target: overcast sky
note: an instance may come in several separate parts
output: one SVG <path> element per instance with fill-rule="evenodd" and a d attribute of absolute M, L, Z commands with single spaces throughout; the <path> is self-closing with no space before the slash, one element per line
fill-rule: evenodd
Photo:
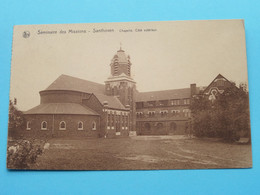
<path fill-rule="evenodd" d="M 18 101 L 18 108 L 24 111 L 38 105 L 40 101 L 39 91 L 46 89 L 54 80 L 62 74 L 69 75 L 88 80 L 100 83 L 104 82 L 110 74 L 110 61 L 120 47 L 120 41 L 122 44 L 122 49 L 131 57 L 132 67 L 132 75 L 137 84 L 138 91 L 150 91 L 181 88 L 187 88 L 191 83 L 195 83 L 199 86 L 206 86 L 220 73 L 228 79 L 238 83 L 243 82 L 247 82 L 247 70 L 244 25 L 242 20 L 223 20 L 221 21 L 192 21 L 119 23 L 87 24 L 47 25 L 15 26 L 14 33 L 11 74 L 11 83 L 10 98 L 16 97 Z M 38 34 L 39 30 L 40 32 L 53 31 L 57 31 L 57 34 Z M 69 29 L 73 30 L 86 31 L 86 33 L 68 33 Z M 23 31 L 29 31 L 31 35 L 27 38 L 23 37 Z M 109 30 L 115 32 L 93 32 L 93 29 L 102 31 Z M 144 29 L 153 29 L 156 31 L 148 32 L 144 32 Z M 60 29 L 68 32 L 65 34 L 60 34 Z M 136 29 L 142 29 L 143 31 L 136 32 Z M 129 32 L 119 32 L 121 30 Z"/>

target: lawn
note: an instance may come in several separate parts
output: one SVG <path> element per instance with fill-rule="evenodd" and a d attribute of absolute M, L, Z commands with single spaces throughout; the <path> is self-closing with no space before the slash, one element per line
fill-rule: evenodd
<path fill-rule="evenodd" d="M 243 145 L 224 143 L 218 141 L 198 139 L 181 136 L 139 136 L 135 137 L 108 139 L 87 139 L 81 138 L 73 139 L 49 139 L 50 147 L 37 159 L 37 163 L 30 168 L 34 169 L 81 170 L 133 170 L 162 169 L 196 169 L 219 168 L 247 168 L 252 166 L 251 145 Z"/>

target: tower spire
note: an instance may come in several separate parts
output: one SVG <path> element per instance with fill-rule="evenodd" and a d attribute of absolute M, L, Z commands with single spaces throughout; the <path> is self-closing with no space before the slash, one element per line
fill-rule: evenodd
<path fill-rule="evenodd" d="M 114 76 L 120 76 L 123 72 L 126 76 L 131 77 L 131 65 L 130 58 L 126 55 L 124 50 L 122 50 L 122 44 L 120 41 L 120 50 L 118 50 L 111 61 L 111 65 L 110 63 L 111 69 L 111 75 Z"/>

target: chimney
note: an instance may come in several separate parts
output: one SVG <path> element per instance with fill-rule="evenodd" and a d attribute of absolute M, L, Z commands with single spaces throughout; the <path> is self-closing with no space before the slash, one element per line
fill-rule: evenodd
<path fill-rule="evenodd" d="M 190 87 L 191 97 L 196 94 L 197 94 L 196 86 L 195 82 L 194 84 L 190 84 Z"/>

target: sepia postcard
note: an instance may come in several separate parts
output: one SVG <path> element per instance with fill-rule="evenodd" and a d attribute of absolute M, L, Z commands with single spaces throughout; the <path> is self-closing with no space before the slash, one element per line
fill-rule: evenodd
<path fill-rule="evenodd" d="M 136 170 L 246 168 L 252 167 L 251 139 L 245 29 L 243 20 L 207 20 L 203 21 L 128 22 L 122 23 L 59 24 L 43 25 L 14 25 L 12 53 L 7 156 L 7 169 L 30 170 Z"/>

